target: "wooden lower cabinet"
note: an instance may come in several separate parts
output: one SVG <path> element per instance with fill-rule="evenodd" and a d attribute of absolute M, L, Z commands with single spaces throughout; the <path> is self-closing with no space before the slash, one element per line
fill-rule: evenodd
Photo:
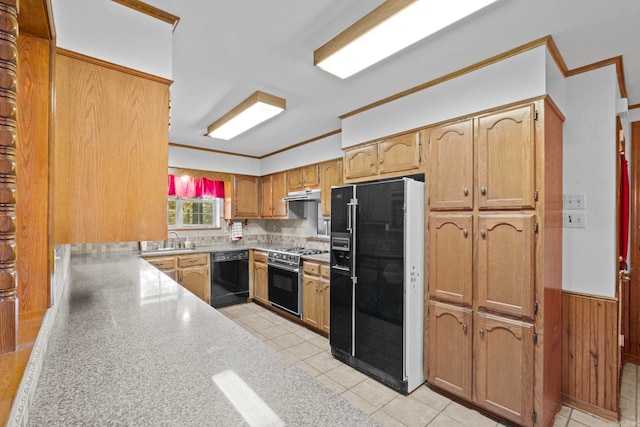
<path fill-rule="evenodd" d="M 328 264 L 321 263 L 310 261 L 304 261 L 303 268 L 303 320 L 307 325 L 325 333 L 329 334 L 329 304 L 330 300 L 329 269 Z"/>
<path fill-rule="evenodd" d="M 427 378 L 434 385 L 448 392 L 470 400 L 472 399 L 472 337 L 473 333 L 472 320 L 472 310 L 435 302 L 430 302 L 429 319 L 430 336 L 432 341 L 439 344 L 428 346 L 428 355 L 429 365 Z"/>
<path fill-rule="evenodd" d="M 267 256 L 267 252 L 259 251 L 254 251 L 253 276 L 253 300 L 269 305 L 268 296 L 268 271 L 266 262 Z"/>
<path fill-rule="evenodd" d="M 170 277 L 199 298 L 210 305 L 211 293 L 210 270 L 210 253 L 196 253 L 198 254 L 176 255 L 171 256 L 149 257 L 144 259 Z"/>
<path fill-rule="evenodd" d="M 522 425 L 532 425 L 535 421 L 531 418 L 534 411 L 534 396 L 532 392 L 534 385 L 534 329 L 532 324 L 480 313 L 476 317 L 476 357 L 475 361 L 476 397 L 477 403 L 489 410 L 505 418 Z"/>

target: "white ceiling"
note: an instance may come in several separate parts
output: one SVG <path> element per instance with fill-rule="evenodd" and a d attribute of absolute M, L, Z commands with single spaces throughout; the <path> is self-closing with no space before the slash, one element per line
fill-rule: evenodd
<path fill-rule="evenodd" d="M 173 37 L 172 127 L 169 140 L 173 143 L 255 156 L 261 156 L 341 128 L 340 115 L 548 35 L 552 36 L 569 70 L 622 55 L 630 105 L 640 103 L 640 0 L 500 0 L 466 19 L 345 80 L 340 79 L 313 66 L 313 51 L 378 5 L 383 0 L 191 0 L 147 0 L 146 2 L 181 17 Z M 207 126 L 247 97 L 257 89 L 287 99 L 287 111 L 229 141 L 218 140 L 204 136 Z"/>

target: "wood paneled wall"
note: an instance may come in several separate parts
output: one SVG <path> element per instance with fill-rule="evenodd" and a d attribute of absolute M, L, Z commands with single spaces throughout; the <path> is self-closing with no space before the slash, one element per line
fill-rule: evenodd
<path fill-rule="evenodd" d="M 563 401 L 571 406 L 582 409 L 608 419 L 617 420 L 619 396 L 618 383 L 619 377 L 618 342 L 618 304 L 616 300 L 563 292 L 562 374 L 562 393 Z"/>
<path fill-rule="evenodd" d="M 20 113 L 18 120 L 18 133 L 20 137 L 17 153 L 17 167 L 19 171 L 17 186 L 19 197 L 17 203 L 17 239 L 18 252 L 17 265 L 19 281 L 18 294 L 20 313 L 44 310 L 49 307 L 49 274 L 53 249 L 49 241 L 48 209 L 49 205 L 49 126 L 51 102 L 50 75 L 50 61 L 52 49 L 50 40 L 32 36 L 21 32 L 18 39 L 19 65 L 18 81 L 19 87 L 17 103 Z"/>

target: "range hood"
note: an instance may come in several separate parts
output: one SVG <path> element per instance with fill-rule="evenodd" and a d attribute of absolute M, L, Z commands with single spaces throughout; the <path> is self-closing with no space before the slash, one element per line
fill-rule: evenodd
<path fill-rule="evenodd" d="M 287 202 L 296 201 L 300 201 L 307 202 L 305 201 L 315 202 L 319 202 L 321 197 L 321 190 L 317 189 L 312 190 L 307 190 L 292 192 L 288 193 L 288 195 L 282 199 Z"/>

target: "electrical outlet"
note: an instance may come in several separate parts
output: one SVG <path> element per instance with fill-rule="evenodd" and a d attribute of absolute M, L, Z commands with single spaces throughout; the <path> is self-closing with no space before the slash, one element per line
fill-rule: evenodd
<path fill-rule="evenodd" d="M 563 224 L 564 228 L 586 228 L 586 217 L 584 212 L 564 212 L 564 219 Z"/>
<path fill-rule="evenodd" d="M 565 194 L 563 197 L 563 206 L 564 210 L 584 210 L 586 201 L 586 194 Z"/>

